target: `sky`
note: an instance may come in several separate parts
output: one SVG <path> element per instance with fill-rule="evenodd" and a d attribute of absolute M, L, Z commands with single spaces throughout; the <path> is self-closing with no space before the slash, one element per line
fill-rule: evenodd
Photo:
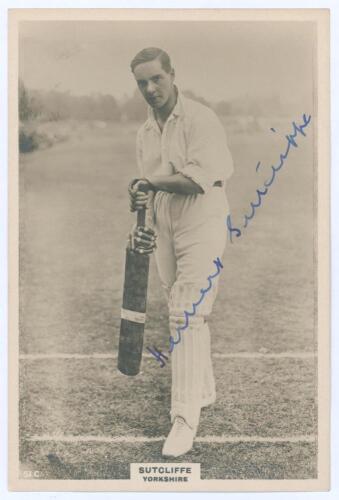
<path fill-rule="evenodd" d="M 67 91 L 79 95 L 98 93 L 109 93 L 119 98 L 133 93 L 136 87 L 129 63 L 137 52 L 146 46 L 158 46 L 169 52 L 176 75 L 176 83 L 181 90 L 190 89 L 199 95 L 213 102 L 238 98 L 248 95 L 252 97 L 279 96 L 283 102 L 312 104 L 313 80 L 312 74 L 313 42 L 313 28 L 311 23 L 291 22 L 171 21 L 31 21 L 20 23 L 19 64 L 19 74 L 28 88 Z"/>

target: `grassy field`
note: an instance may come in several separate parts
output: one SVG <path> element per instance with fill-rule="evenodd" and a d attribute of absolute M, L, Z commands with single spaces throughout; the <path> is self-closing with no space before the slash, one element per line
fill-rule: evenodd
<path fill-rule="evenodd" d="M 126 189 L 129 181 L 135 174 L 135 125 L 112 125 L 105 128 L 83 128 L 81 133 L 51 148 L 20 156 L 20 457 L 23 471 L 37 470 L 44 479 L 129 478 L 129 462 L 166 462 L 161 456 L 162 443 L 170 428 L 170 367 L 160 368 L 153 358 L 145 356 L 141 375 L 128 379 L 117 372 L 116 362 L 126 235 L 135 218 L 129 213 Z M 202 478 L 235 479 L 299 479 L 316 477 L 316 284 L 314 246 L 313 153 L 312 126 L 306 136 L 298 140 L 299 148 L 293 150 L 243 236 L 227 246 L 219 294 L 211 320 L 213 359 L 216 377 L 218 398 L 214 405 L 203 410 L 197 439 L 192 451 L 176 461 L 201 463 Z M 234 225 L 240 224 L 251 202 L 256 200 L 255 191 L 269 175 L 269 168 L 286 148 L 285 134 L 291 132 L 291 122 L 302 118 L 295 116 L 284 124 L 272 121 L 277 133 L 267 130 L 251 134 L 237 133 L 229 134 L 229 144 L 235 163 L 235 172 L 227 188 Z M 163 349 L 168 348 L 167 309 L 152 260 L 145 346 L 154 344 Z M 257 174 L 255 167 L 259 160 L 262 164 Z"/>

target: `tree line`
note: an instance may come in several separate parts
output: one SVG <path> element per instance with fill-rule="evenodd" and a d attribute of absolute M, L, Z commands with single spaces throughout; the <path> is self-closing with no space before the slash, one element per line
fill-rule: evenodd
<path fill-rule="evenodd" d="M 45 91 L 28 89 L 23 82 L 19 79 L 19 117 L 22 122 L 33 120 L 52 121 L 72 119 L 79 120 L 98 120 L 115 122 L 126 121 L 141 121 L 145 119 L 146 103 L 137 88 L 134 94 L 118 101 L 114 96 L 107 94 L 97 94 L 81 96 L 75 96 L 70 93 L 56 90 Z M 191 90 L 185 90 L 183 94 L 214 109 L 219 116 L 227 116 L 252 115 L 257 116 L 269 113 L 280 115 L 282 111 L 279 97 L 275 96 L 268 97 L 264 103 L 247 97 L 231 101 L 223 100 L 212 104 L 202 97 L 195 95 Z"/>

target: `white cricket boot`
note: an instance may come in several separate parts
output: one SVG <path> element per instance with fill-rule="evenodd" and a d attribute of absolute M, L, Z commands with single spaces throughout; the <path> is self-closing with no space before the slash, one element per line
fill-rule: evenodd
<path fill-rule="evenodd" d="M 193 441 L 196 434 L 197 428 L 193 428 L 189 426 L 184 418 L 180 416 L 176 416 L 171 430 L 164 444 L 162 451 L 163 456 L 168 456 L 176 457 L 182 455 L 186 453 L 191 449 L 193 445 Z"/>

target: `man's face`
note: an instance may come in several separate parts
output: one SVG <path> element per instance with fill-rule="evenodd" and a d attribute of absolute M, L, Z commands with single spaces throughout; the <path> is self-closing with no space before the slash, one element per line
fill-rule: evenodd
<path fill-rule="evenodd" d="M 172 70 L 168 74 L 162 67 L 159 58 L 151 61 L 139 64 L 134 69 L 134 75 L 138 85 L 139 89 L 147 102 L 151 107 L 157 109 L 161 108 L 165 105 L 174 89 L 174 71 Z"/>

